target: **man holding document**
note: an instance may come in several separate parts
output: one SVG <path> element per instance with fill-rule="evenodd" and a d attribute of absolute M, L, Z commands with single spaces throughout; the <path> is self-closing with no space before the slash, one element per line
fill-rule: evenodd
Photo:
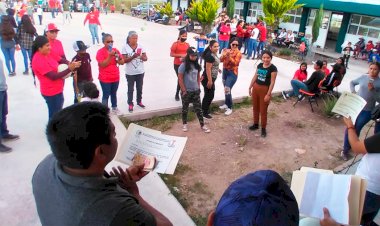
<path fill-rule="evenodd" d="M 379 76 L 380 68 L 380 62 L 370 63 L 368 74 L 363 75 L 356 79 L 350 82 L 350 89 L 352 93 L 356 93 L 366 101 L 367 103 L 359 114 L 355 122 L 353 129 L 356 131 L 357 135 L 360 135 L 360 132 L 365 125 L 371 120 L 371 111 L 375 108 L 376 102 L 380 103 L 380 80 Z M 348 131 L 346 128 L 345 132 L 343 149 L 341 153 L 342 158 L 347 161 L 349 158 L 349 151 L 352 149 L 348 140 Z M 375 126 L 375 133 L 380 132 L 380 123 L 377 122 Z M 360 86 L 357 92 L 355 89 L 356 86 Z"/>
<path fill-rule="evenodd" d="M 153 207 L 148 204 L 140 195 L 136 183 L 148 173 L 143 171 L 144 164 L 129 167 L 125 171 L 122 167 L 113 168 L 113 172 L 107 173 L 105 169 L 106 165 L 114 159 L 118 145 L 114 126 L 109 116 L 109 108 L 97 102 L 82 102 L 68 107 L 55 114 L 49 122 L 46 130 L 47 138 L 53 154 L 49 154 L 38 166 L 33 176 L 32 183 L 37 209 L 42 225 L 71 226 L 109 225 L 113 226 L 120 225 L 166 225 L 171 226 L 172 224 L 166 217 Z"/>

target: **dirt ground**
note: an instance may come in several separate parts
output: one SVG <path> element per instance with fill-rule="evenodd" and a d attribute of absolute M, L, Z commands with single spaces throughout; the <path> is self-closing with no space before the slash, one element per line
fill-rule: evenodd
<path fill-rule="evenodd" d="M 278 97 L 269 106 L 267 134 L 267 138 L 261 138 L 259 130 L 253 132 L 247 129 L 252 123 L 252 108 L 248 106 L 236 110 L 229 116 L 225 116 L 222 111 L 214 112 L 212 120 L 207 120 L 207 125 L 212 131 L 208 134 L 202 133 L 197 118 L 189 123 L 189 132 L 182 132 L 182 123 L 179 119 L 171 128 L 163 133 L 167 134 L 188 137 L 187 143 L 180 160 L 174 178 L 169 176 L 162 176 L 168 185 L 174 180 L 174 191 L 179 193 L 179 199 L 186 209 L 190 216 L 204 219 L 211 209 L 215 208 L 219 199 L 229 184 L 237 178 L 250 172 L 262 169 L 272 169 L 281 174 L 289 182 L 291 178 L 291 172 L 303 166 L 332 169 L 344 162 L 339 159 L 339 150 L 342 146 L 344 126 L 341 119 L 326 117 L 322 112 L 323 101 L 319 100 L 319 106 L 313 114 L 306 99 L 293 108 L 294 99 L 285 101 Z"/>

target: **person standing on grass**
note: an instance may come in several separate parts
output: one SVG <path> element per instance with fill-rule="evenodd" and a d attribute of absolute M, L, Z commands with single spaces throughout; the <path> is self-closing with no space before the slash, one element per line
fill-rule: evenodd
<path fill-rule="evenodd" d="M 28 15 L 24 15 L 21 19 L 21 22 L 17 31 L 16 39 L 16 43 L 20 45 L 22 54 L 23 55 L 25 71 L 23 72 L 24 76 L 29 74 L 29 64 L 31 61 L 32 47 L 35 36 L 37 36 L 36 29 L 33 25 Z"/>
<path fill-rule="evenodd" d="M 108 107 L 108 100 L 110 96 L 111 98 L 112 113 L 113 113 L 119 116 L 120 112 L 117 106 L 117 92 L 120 78 L 120 74 L 118 64 L 123 66 L 124 62 L 123 57 L 117 49 L 113 47 L 113 38 L 110 34 L 102 33 L 102 39 L 104 46 L 97 51 L 96 59 L 98 63 L 99 69 L 99 79 L 103 94 L 102 99 L 102 103 Z"/>
<path fill-rule="evenodd" d="M 206 133 L 211 133 L 210 129 L 205 126 L 203 116 L 201 105 L 200 96 L 200 75 L 201 67 L 198 62 L 198 53 L 194 47 L 189 47 L 183 63 L 180 66 L 178 70 L 178 79 L 181 90 L 182 104 L 182 118 L 183 126 L 182 130 L 187 133 L 188 129 L 187 120 L 188 110 L 189 104 L 192 103 L 200 124 L 202 130 Z"/>
<path fill-rule="evenodd" d="M 210 119 L 213 117 L 210 114 L 210 106 L 214 98 L 215 92 L 215 81 L 218 75 L 221 71 L 219 68 L 220 60 L 218 56 L 219 43 L 215 40 L 211 40 L 209 46 L 205 50 L 202 56 L 205 60 L 205 64 L 201 82 L 204 88 L 204 96 L 202 101 L 202 105 L 203 117 Z"/>
<path fill-rule="evenodd" d="M 135 83 L 136 83 L 136 91 L 137 89 L 136 98 L 136 102 L 139 107 L 144 108 L 146 107 L 142 102 L 142 93 L 144 74 L 145 74 L 144 63 L 148 58 L 145 49 L 138 42 L 138 35 L 136 31 L 130 31 L 126 41 L 126 45 L 122 49 L 122 53 L 124 58 L 125 68 L 125 72 L 128 85 L 128 105 L 129 105 L 128 109 L 131 114 L 134 106 L 133 101 L 133 95 Z"/>
<path fill-rule="evenodd" d="M 170 56 L 173 57 L 174 57 L 174 69 L 177 76 L 178 79 L 178 69 L 182 62 L 182 60 L 186 55 L 186 53 L 187 49 L 191 46 L 186 42 L 187 38 L 187 32 L 184 30 L 180 30 L 179 35 L 176 42 L 173 43 L 170 50 Z M 175 100 L 177 101 L 181 100 L 179 99 L 179 95 L 180 87 L 178 81 L 175 95 Z"/>
<path fill-rule="evenodd" d="M 225 97 L 225 101 L 224 105 L 220 106 L 219 108 L 223 110 L 225 110 L 225 115 L 229 115 L 232 114 L 233 101 L 232 100 L 232 88 L 236 82 L 237 81 L 238 73 L 238 68 L 242 57 L 242 53 L 239 51 L 238 47 L 239 43 L 237 38 L 233 38 L 231 42 L 231 49 L 224 49 L 220 58 L 221 62 L 223 62 L 223 79 L 222 77 L 224 88 Z"/>
<path fill-rule="evenodd" d="M 96 40 L 98 45 L 100 45 L 99 41 L 98 30 L 98 25 L 102 30 L 102 27 L 99 20 L 99 15 L 95 12 L 95 8 L 91 6 L 90 11 L 86 16 L 85 20 L 84 21 L 84 27 L 86 23 L 88 20 L 89 25 L 89 29 L 91 34 L 92 40 L 93 45 L 95 45 L 95 40 Z"/>
<path fill-rule="evenodd" d="M 249 87 L 249 96 L 252 96 L 253 112 L 253 125 L 248 128 L 251 130 L 257 130 L 259 127 L 259 117 L 261 117 L 261 137 L 266 137 L 267 133 L 266 129 L 267 123 L 267 112 L 277 75 L 277 70 L 276 66 L 271 63 L 272 57 L 273 57 L 271 52 L 266 50 L 262 52 L 262 62 L 257 67 L 257 69 Z"/>
<path fill-rule="evenodd" d="M 375 108 L 376 102 L 380 104 L 380 80 L 379 76 L 380 72 L 380 63 L 378 62 L 370 64 L 368 74 L 363 75 L 356 79 L 350 82 L 350 89 L 352 93 L 356 93 L 364 99 L 367 103 L 359 114 L 356 120 L 354 128 L 358 136 L 362 129 L 371 119 L 371 111 Z M 350 153 L 351 147 L 348 138 L 348 129 L 345 129 L 343 149 L 341 153 L 341 157 L 346 161 L 350 158 L 349 151 Z M 376 133 L 380 132 L 380 123 L 376 123 L 374 131 L 376 135 Z M 359 86 L 358 92 L 354 87 Z"/>

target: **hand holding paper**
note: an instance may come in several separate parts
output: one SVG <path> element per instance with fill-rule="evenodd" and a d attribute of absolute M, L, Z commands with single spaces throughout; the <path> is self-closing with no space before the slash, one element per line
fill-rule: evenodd
<path fill-rule="evenodd" d="M 332 111 L 345 117 L 351 117 L 353 123 L 354 122 L 355 122 L 357 117 L 362 110 L 366 104 L 366 102 L 363 98 L 358 95 L 351 93 L 347 92 L 343 92 L 336 103 Z"/>

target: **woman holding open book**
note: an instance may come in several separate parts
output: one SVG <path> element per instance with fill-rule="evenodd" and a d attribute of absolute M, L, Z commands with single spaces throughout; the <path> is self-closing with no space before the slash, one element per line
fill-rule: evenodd
<path fill-rule="evenodd" d="M 375 108 L 376 102 L 380 103 L 380 80 L 379 76 L 380 68 L 380 63 L 378 62 L 370 64 L 368 74 L 363 75 L 356 79 L 350 82 L 350 89 L 352 93 L 356 93 L 368 102 L 363 109 L 359 114 L 356 120 L 354 128 L 357 135 L 360 135 L 360 132 L 365 125 L 371 120 L 371 111 Z M 350 144 L 348 140 L 348 131 L 346 128 L 345 132 L 343 149 L 341 153 L 342 158 L 346 161 L 349 159 L 349 152 L 351 148 Z M 378 121 L 375 126 L 374 132 L 376 133 L 380 132 L 380 124 Z M 359 86 L 358 92 L 354 87 Z"/>

